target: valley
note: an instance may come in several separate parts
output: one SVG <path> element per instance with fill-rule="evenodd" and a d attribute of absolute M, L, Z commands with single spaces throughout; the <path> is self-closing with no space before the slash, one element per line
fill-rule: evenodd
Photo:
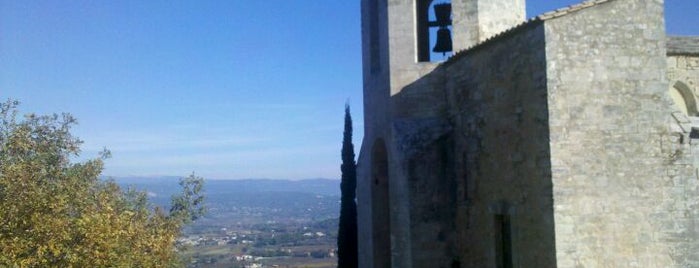
<path fill-rule="evenodd" d="M 205 183 L 206 206 L 208 211 L 205 216 L 184 229 L 183 234 L 178 240 L 178 244 L 185 249 L 184 255 L 189 267 L 336 267 L 336 241 L 340 201 L 339 180 L 313 179 L 296 181 L 251 179 L 252 180 L 212 180 Z M 170 196 L 178 190 L 177 177 L 144 179 L 134 178 L 116 178 L 117 183 L 125 187 L 132 187 L 147 192 L 151 202 L 159 206 L 167 206 Z"/>

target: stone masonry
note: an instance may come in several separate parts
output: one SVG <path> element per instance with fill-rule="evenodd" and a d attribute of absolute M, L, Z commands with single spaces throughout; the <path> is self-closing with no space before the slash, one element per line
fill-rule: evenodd
<path fill-rule="evenodd" d="M 553 11 L 524 21 L 524 0 L 451 0 L 453 45 L 457 53 L 444 62 L 416 62 L 415 0 L 361 0 L 364 74 L 364 139 L 359 157 L 357 185 L 360 267 L 699 267 L 699 109 L 697 100 L 699 77 L 699 37 L 667 37 L 665 31 L 662 0 L 596 0 Z"/>

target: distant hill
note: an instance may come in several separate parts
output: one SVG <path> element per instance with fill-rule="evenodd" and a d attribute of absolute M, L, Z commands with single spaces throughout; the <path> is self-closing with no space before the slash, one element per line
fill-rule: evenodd
<path fill-rule="evenodd" d="M 306 193 L 329 196 L 340 196 L 340 180 L 316 178 L 318 179 L 291 180 L 273 179 L 253 179 L 231 180 L 205 180 L 205 190 L 207 195 L 231 194 L 242 193 L 287 192 Z M 164 177 L 109 177 L 120 185 L 125 187 L 132 186 L 142 190 L 146 190 L 158 196 L 163 195 L 169 196 L 175 193 L 179 190 L 178 182 L 180 177 L 170 176 Z"/>
<path fill-rule="evenodd" d="M 290 180 L 260 179 L 244 179 L 242 180 L 206 180 L 204 185 L 205 205 L 209 211 L 205 219 L 200 220 L 196 225 L 214 225 L 229 222 L 246 222 L 250 223 L 272 221 L 315 221 L 338 218 L 339 214 L 340 180 L 324 179 Z M 179 177 L 117 177 L 112 179 L 124 188 L 131 187 L 147 192 L 150 201 L 155 205 L 167 208 L 172 195 L 180 192 Z"/>

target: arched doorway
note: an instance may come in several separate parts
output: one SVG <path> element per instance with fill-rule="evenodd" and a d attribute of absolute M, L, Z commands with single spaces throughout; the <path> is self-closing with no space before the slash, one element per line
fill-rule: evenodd
<path fill-rule="evenodd" d="M 372 230 L 374 267 L 377 268 L 391 267 L 390 217 L 389 185 L 388 166 L 388 157 L 385 143 L 381 138 L 374 143 L 372 150 L 372 163 L 371 167 L 372 171 L 371 193 L 372 197 Z"/>
<path fill-rule="evenodd" d="M 683 83 L 678 81 L 670 89 L 670 95 L 677 108 L 685 114 L 689 116 L 698 116 L 697 108 L 697 104 L 693 93 L 691 89 L 687 85 Z"/>

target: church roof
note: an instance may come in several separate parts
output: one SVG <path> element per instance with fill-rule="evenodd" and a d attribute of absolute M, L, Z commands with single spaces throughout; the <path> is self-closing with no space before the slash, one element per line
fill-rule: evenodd
<path fill-rule="evenodd" d="M 617 0 L 591 0 L 569 6 L 552 11 L 544 13 L 538 16 L 532 18 L 522 23 L 489 38 L 471 47 L 461 51 L 458 51 L 444 63 L 448 64 L 453 62 L 458 58 L 488 44 L 524 29 L 540 23 L 547 20 L 557 18 L 578 11 L 609 2 L 615 1 Z"/>
<path fill-rule="evenodd" d="M 688 55 L 699 56 L 699 36 L 671 36 L 667 38 L 667 55 Z"/>

